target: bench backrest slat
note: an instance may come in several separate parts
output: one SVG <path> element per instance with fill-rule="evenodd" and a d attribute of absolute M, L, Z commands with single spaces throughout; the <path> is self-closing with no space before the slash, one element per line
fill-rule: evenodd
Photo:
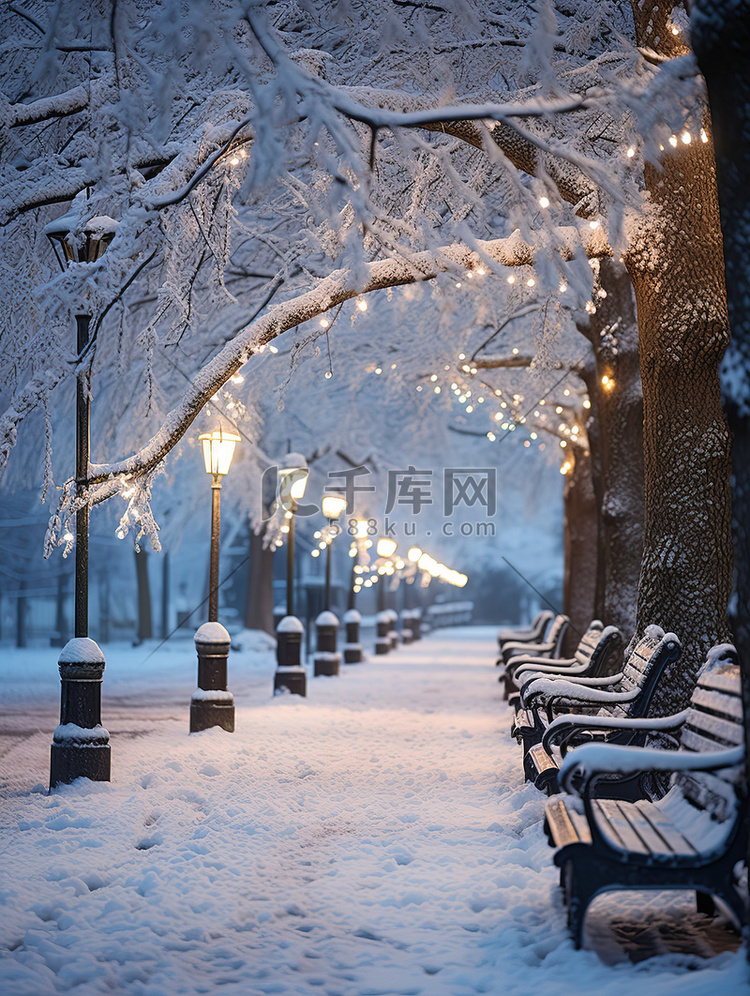
<path fill-rule="evenodd" d="M 619 681 L 614 685 L 612 690 L 621 693 L 637 693 L 633 698 L 621 704 L 605 707 L 599 710 L 599 715 L 621 717 L 639 717 L 647 715 L 656 685 L 665 667 L 680 656 L 681 646 L 674 634 L 666 634 L 658 626 L 649 626 L 645 634 L 630 654 L 623 667 Z"/>
<path fill-rule="evenodd" d="M 680 733 L 680 748 L 689 751 L 712 752 L 743 744 L 744 736 L 740 673 L 736 652 L 729 644 L 713 649 L 708 661 L 700 671 L 686 719 Z M 707 810 L 717 819 L 723 822 L 735 809 L 737 792 L 742 790 L 739 767 L 709 772 L 676 772 L 672 777 L 672 784 L 678 786 L 683 796 L 696 807 Z"/>
<path fill-rule="evenodd" d="M 562 640 L 569 621 L 567 615 L 558 614 L 551 623 L 544 642 L 553 644 L 553 649 L 550 656 L 553 657 L 559 656 Z"/>

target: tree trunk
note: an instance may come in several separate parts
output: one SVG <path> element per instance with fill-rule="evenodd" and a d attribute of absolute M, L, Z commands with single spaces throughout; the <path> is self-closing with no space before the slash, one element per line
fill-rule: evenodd
<path fill-rule="evenodd" d="M 571 446 L 568 451 L 572 467 L 566 478 L 564 492 L 564 542 L 565 564 L 564 587 L 564 612 L 571 618 L 563 648 L 564 655 L 571 655 L 594 617 L 597 567 L 597 503 L 592 484 L 590 457 L 583 446 Z"/>
<path fill-rule="evenodd" d="M 250 528 L 249 537 L 249 570 L 244 622 L 245 628 L 262 630 L 274 635 L 273 611 L 274 607 L 273 584 L 273 549 L 263 548 L 263 534 L 257 534 Z"/>
<path fill-rule="evenodd" d="M 661 170 L 647 164 L 644 175 L 651 198 L 650 220 L 629 248 L 626 262 L 633 281 L 638 311 L 644 414 L 645 518 L 644 553 L 639 590 L 637 632 L 652 622 L 677 633 L 683 644 L 683 654 L 661 686 L 666 690 L 659 707 L 675 710 L 686 705 L 696 673 L 711 645 L 729 638 L 727 611 L 732 575 L 732 554 L 729 482 L 731 465 L 729 433 L 721 406 L 718 369 L 729 338 L 721 238 L 711 146 L 695 135 L 692 141 L 664 154 Z"/>
<path fill-rule="evenodd" d="M 150 589 L 148 570 L 148 553 L 144 548 L 135 551 L 137 590 L 137 642 L 152 638 L 152 613 Z"/>
<path fill-rule="evenodd" d="M 578 326 L 592 344 L 596 363 L 582 373 L 592 406 L 587 428 L 591 455 L 592 476 L 599 516 L 597 583 L 594 614 L 608 624 L 618 626 L 627 642 L 635 631 L 637 596 L 643 547 L 644 506 L 643 435 L 643 407 L 638 352 L 638 330 L 631 282 L 624 266 L 604 259 L 600 266 L 600 283 L 607 296 L 596 299 L 597 310 L 586 326 Z M 609 389 L 601 383 L 604 377 L 614 386 Z"/>

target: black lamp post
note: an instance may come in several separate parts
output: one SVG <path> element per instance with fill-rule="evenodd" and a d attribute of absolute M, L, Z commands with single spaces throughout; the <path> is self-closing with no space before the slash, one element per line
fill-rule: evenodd
<path fill-rule="evenodd" d="M 218 726 L 230 732 L 234 732 L 235 714 L 233 695 L 227 689 L 227 662 L 230 645 L 230 635 L 218 621 L 220 524 L 221 479 L 228 473 L 236 444 L 241 439 L 237 434 L 220 429 L 198 436 L 202 446 L 205 471 L 212 477 L 212 504 L 208 622 L 200 627 L 194 637 L 198 658 L 197 688 L 191 699 L 190 716 L 190 733 Z"/>
<path fill-rule="evenodd" d="M 322 513 L 328 520 L 330 533 L 328 537 L 325 580 L 325 609 L 330 611 L 331 565 L 331 548 L 334 536 L 333 531 L 334 525 L 347 506 L 347 499 L 341 494 L 327 494 L 322 497 L 321 506 Z"/>
<path fill-rule="evenodd" d="M 279 488 L 277 501 L 284 510 L 288 526 L 287 539 L 287 573 L 286 604 L 287 614 L 279 623 L 277 629 L 277 668 L 274 679 L 274 694 L 284 691 L 306 697 L 306 672 L 301 663 L 301 648 L 304 626 L 294 615 L 294 571 L 295 515 L 299 501 L 304 497 L 309 473 L 306 462 L 300 454 L 291 453 L 286 456 L 284 464 L 278 468 Z"/>
<path fill-rule="evenodd" d="M 314 657 L 314 676 L 338 676 L 340 668 L 341 656 L 337 649 L 339 622 L 338 618 L 330 609 L 331 581 L 331 546 L 337 533 L 335 523 L 347 506 L 347 499 L 341 494 L 327 494 L 322 497 L 321 506 L 322 510 L 329 523 L 327 535 L 324 542 L 326 546 L 325 609 L 316 619 L 316 651 Z"/>
<path fill-rule="evenodd" d="M 88 571 L 89 507 L 85 505 L 76 510 L 74 638 L 63 648 L 58 661 L 61 683 L 60 723 L 53 735 L 50 765 L 50 787 L 71 782 L 79 776 L 108 782 L 110 776 L 110 755 L 109 734 L 101 725 L 101 686 L 105 664 L 104 655 L 96 643 L 88 638 Z M 101 258 L 115 235 L 116 222 L 108 218 L 94 218 L 80 231 L 71 230 L 72 218 L 66 215 L 44 229 L 63 272 L 71 265 L 97 262 Z M 90 370 L 77 370 L 76 415 L 75 497 L 80 499 L 88 483 L 90 451 Z M 77 336 L 76 348 L 79 361 L 88 345 L 91 316 L 87 311 L 76 315 Z"/>

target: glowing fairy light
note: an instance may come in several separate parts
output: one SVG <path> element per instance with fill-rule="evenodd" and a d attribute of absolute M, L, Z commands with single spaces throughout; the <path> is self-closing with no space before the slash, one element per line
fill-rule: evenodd
<path fill-rule="evenodd" d="M 535 286 L 536 282 L 534 278 L 529 278 L 526 283 L 527 287 L 531 287 Z"/>
<path fill-rule="evenodd" d="M 434 393 L 436 394 L 440 394 L 441 392 L 441 388 L 439 385 L 434 387 Z"/>
<path fill-rule="evenodd" d="M 565 282 L 561 282 L 559 286 L 559 292 L 563 293 L 566 292 L 567 288 L 567 284 Z"/>
<path fill-rule="evenodd" d="M 691 135 L 688 131 L 684 131 L 681 136 L 681 141 L 682 139 L 683 144 L 687 145 L 691 143 L 692 139 Z"/>
<path fill-rule="evenodd" d="M 633 158 L 635 155 L 635 148 L 631 146 L 632 147 L 629 147 L 626 154 L 628 158 Z"/>
<path fill-rule="evenodd" d="M 705 129 L 701 128 L 700 131 L 700 139 L 703 144 L 708 143 L 709 139 Z"/>
<path fill-rule="evenodd" d="M 591 408 L 591 402 L 588 398 L 583 401 L 583 406 L 586 410 Z"/>
<path fill-rule="evenodd" d="M 596 313 L 596 308 L 592 301 L 587 301 L 585 307 L 586 312 L 592 315 Z"/>
<path fill-rule="evenodd" d="M 512 355 L 518 355 L 519 353 L 519 349 L 516 347 L 515 346 L 512 350 Z"/>
<path fill-rule="evenodd" d="M 507 277 L 507 283 L 511 285 L 513 285 L 516 281 L 516 277 L 513 275 L 511 275 Z"/>
<path fill-rule="evenodd" d="M 589 222 L 589 228 L 593 230 L 597 230 L 600 226 L 600 222 L 596 220 Z"/>
<path fill-rule="evenodd" d="M 324 377 L 326 379 L 331 379 L 333 375 L 331 371 L 329 370 L 325 372 Z"/>
<path fill-rule="evenodd" d="M 539 197 L 539 204 L 541 208 L 545 209 L 549 207 L 550 201 L 546 196 Z"/>
<path fill-rule="evenodd" d="M 563 394 L 565 397 L 569 397 L 570 395 L 570 390 L 566 388 L 565 390 L 564 388 Z"/>
<path fill-rule="evenodd" d="M 497 437 L 496 436 L 492 431 L 488 431 L 486 434 L 487 438 L 491 441 L 495 441 Z"/>
<path fill-rule="evenodd" d="M 438 379 L 436 374 L 432 374 L 430 377 L 430 381 L 434 383 Z"/>
<path fill-rule="evenodd" d="M 601 299 L 605 299 L 607 296 L 607 292 L 604 288 L 600 288 L 597 292 L 597 296 Z"/>
<path fill-rule="evenodd" d="M 324 329 L 328 329 L 330 326 L 330 322 L 328 319 L 324 318 L 320 320 L 320 326 Z"/>
<path fill-rule="evenodd" d="M 368 307 L 367 301 L 363 299 L 358 299 L 356 306 L 359 311 L 363 313 L 367 311 Z"/>
<path fill-rule="evenodd" d="M 677 148 L 678 140 L 676 135 L 672 135 L 669 139 L 669 143 L 673 148 Z"/>

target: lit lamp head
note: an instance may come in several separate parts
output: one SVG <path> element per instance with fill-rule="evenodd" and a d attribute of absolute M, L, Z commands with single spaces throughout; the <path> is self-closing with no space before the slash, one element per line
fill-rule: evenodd
<path fill-rule="evenodd" d="M 76 231 L 76 220 L 70 215 L 65 215 L 48 224 L 44 230 L 52 246 L 61 269 L 66 271 L 68 264 L 76 262 L 94 262 L 101 258 L 114 237 L 118 223 L 113 219 L 104 216 L 90 219 L 81 231 Z"/>
<path fill-rule="evenodd" d="M 388 538 L 380 538 L 377 542 L 376 550 L 377 550 L 378 557 L 385 559 L 390 558 L 397 548 L 397 542 Z"/>
<path fill-rule="evenodd" d="M 296 505 L 304 496 L 306 490 L 309 472 L 305 458 L 301 454 L 291 453 L 286 456 L 285 461 L 277 470 L 279 481 L 279 502 L 287 510 L 294 511 Z"/>
<path fill-rule="evenodd" d="M 228 473 L 231 463 L 236 443 L 240 441 L 240 435 L 219 429 L 208 433 L 199 434 L 199 439 L 202 445 L 204 464 L 206 472 L 216 478 L 220 478 Z"/>
<path fill-rule="evenodd" d="M 324 515 L 331 522 L 339 518 L 341 514 L 345 511 L 347 504 L 346 498 L 339 494 L 325 494 L 321 501 L 321 508 Z"/>

